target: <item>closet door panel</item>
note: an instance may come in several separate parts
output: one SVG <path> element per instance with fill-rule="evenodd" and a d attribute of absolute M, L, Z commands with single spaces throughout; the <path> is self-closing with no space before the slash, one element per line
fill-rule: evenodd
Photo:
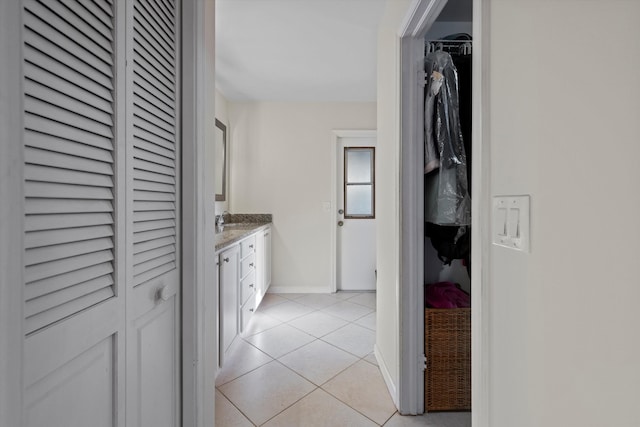
<path fill-rule="evenodd" d="M 24 180 L 25 340 L 24 347 L 25 417 L 27 426 L 118 426 L 124 419 L 117 410 L 124 400 L 124 293 L 120 277 L 123 242 L 119 238 L 117 219 L 125 211 L 117 202 L 123 195 L 118 175 L 120 166 L 117 158 L 118 144 L 116 122 L 118 111 L 115 70 L 118 64 L 115 28 L 115 6 L 110 0 L 96 0 L 92 2 L 23 0 Z"/>
<path fill-rule="evenodd" d="M 131 256 L 127 274 L 128 311 L 127 362 L 129 371 L 136 374 L 127 377 L 128 403 L 126 424 L 134 426 L 174 427 L 179 425 L 180 403 L 180 243 L 180 193 L 180 146 L 177 118 L 179 114 L 178 61 L 179 56 L 177 19 L 168 19 L 176 16 L 179 6 L 178 2 L 157 0 L 132 0 L 127 2 L 127 34 L 128 38 L 127 101 L 127 172 L 128 252 Z"/>

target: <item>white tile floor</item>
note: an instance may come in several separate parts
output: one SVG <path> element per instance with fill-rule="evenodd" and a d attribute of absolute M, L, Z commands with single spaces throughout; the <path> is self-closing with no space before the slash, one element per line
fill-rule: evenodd
<path fill-rule="evenodd" d="M 253 318 L 245 335 L 234 341 L 229 359 L 216 378 L 216 427 L 270 426 L 297 427 L 327 426 L 448 427 L 471 427 L 470 413 L 438 413 L 417 417 L 399 416 L 391 399 L 373 354 L 376 326 L 374 293 L 338 293 L 334 294 L 267 294 Z"/>

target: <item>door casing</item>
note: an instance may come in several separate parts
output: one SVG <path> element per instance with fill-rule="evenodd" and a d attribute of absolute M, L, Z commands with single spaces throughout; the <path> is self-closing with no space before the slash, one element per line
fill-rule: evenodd
<path fill-rule="evenodd" d="M 24 209 L 23 168 L 24 156 L 22 146 L 23 112 L 22 80 L 22 10 L 21 3 L 17 1 L 2 1 L 0 6 L 0 55 L 3 70 L 0 76 L 0 239 L 0 426 L 23 426 L 23 384 L 22 365 L 24 351 L 23 314 L 24 293 L 23 278 L 23 216 Z"/>

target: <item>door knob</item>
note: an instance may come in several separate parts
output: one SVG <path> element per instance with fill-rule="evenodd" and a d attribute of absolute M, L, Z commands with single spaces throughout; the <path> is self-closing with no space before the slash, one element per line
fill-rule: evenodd
<path fill-rule="evenodd" d="M 170 289 L 168 285 L 166 285 L 164 286 L 158 290 L 158 298 L 162 300 L 163 301 L 167 301 L 170 297 Z"/>
<path fill-rule="evenodd" d="M 338 226 L 342 227 L 344 224 L 344 222 L 342 221 L 338 221 Z"/>

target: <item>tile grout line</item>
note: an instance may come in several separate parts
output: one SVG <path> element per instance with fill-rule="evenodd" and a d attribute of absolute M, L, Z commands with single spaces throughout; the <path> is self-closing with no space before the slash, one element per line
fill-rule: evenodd
<path fill-rule="evenodd" d="M 380 424 L 366 415 L 342 400 L 324 388 L 324 386 L 359 362 L 362 361 L 380 370 L 379 366 L 365 359 L 373 353 L 369 352 L 362 356 L 348 351 L 322 339 L 327 336 L 351 325 L 362 328 L 375 333 L 376 330 L 356 323 L 358 321 L 376 312 L 375 308 L 355 302 L 350 303 L 371 311 L 351 320 L 323 311 L 341 302 L 347 302 L 351 299 L 364 293 L 354 293 L 354 295 L 344 299 L 336 298 L 334 303 L 318 308 L 296 301 L 306 295 L 299 295 L 295 298 L 288 298 L 275 293 L 285 299 L 266 308 L 262 313 L 266 317 L 281 323 L 252 334 L 238 337 L 244 342 L 256 349 L 271 360 L 226 382 L 216 386 L 215 389 L 247 420 L 254 426 L 259 426 L 251 420 L 220 388 L 275 361 L 282 366 L 313 386 L 313 389 L 259 425 L 264 425 L 316 391 L 321 390 L 331 396 L 344 405 L 377 425 L 384 425 L 394 416 L 397 411 L 392 414 L 384 423 Z M 319 341 L 352 356 L 356 359 L 329 378 L 318 385 L 282 362 L 280 359 L 308 345 L 315 343 Z M 301 345 L 277 357 L 272 356 L 247 339 L 282 325 L 286 325 L 312 338 L 310 342 Z M 290 323 L 313 313 L 320 313 L 347 323 L 318 337 Z M 312 311 L 298 316 L 285 321 L 265 312 L 265 311 L 276 307 L 286 302 L 293 302 Z"/>
<path fill-rule="evenodd" d="M 274 361 L 278 363 L 282 366 L 290 371 L 295 375 L 300 377 L 314 386 L 314 388 L 310 391 L 291 404 L 287 406 L 260 425 L 264 425 L 288 409 L 296 404 L 309 395 L 315 391 L 320 388 L 320 387 L 308 379 L 296 372 L 292 369 L 275 358 Z"/>
<path fill-rule="evenodd" d="M 216 387 L 216 390 L 221 394 L 222 394 L 225 399 L 234 407 L 235 407 L 242 416 L 255 427 L 259 426 L 251 420 L 231 399 L 229 397 Z"/>
<path fill-rule="evenodd" d="M 317 339 L 298 348 L 299 349 L 316 341 L 320 341 L 357 358 L 356 360 L 338 372 L 320 385 L 315 386 L 334 398 L 349 408 L 365 417 L 377 425 L 380 426 L 384 425 L 395 413 L 390 416 L 383 424 L 380 424 L 355 408 L 354 408 L 349 404 L 325 389 L 324 386 L 338 376 L 361 361 L 371 365 L 379 371 L 380 367 L 364 359 L 373 352 L 370 352 L 363 356 L 356 355 L 331 343 L 325 341 L 320 338 L 315 338 Z M 361 327 L 368 330 L 371 330 L 354 322 L 377 311 L 374 311 L 352 321 L 340 319 L 349 323 L 334 330 L 323 336 L 328 335 L 348 326 L 353 325 Z M 281 361 L 279 359 L 287 355 L 283 355 L 275 360 L 280 363 L 288 369 L 315 385 L 315 383 L 301 374 L 295 371 Z M 291 354 L 296 349 L 287 354 Z M 295 328 L 295 326 L 291 325 L 290 326 Z"/>
<path fill-rule="evenodd" d="M 219 385 L 215 385 L 216 389 L 232 382 L 258 369 L 270 363 L 276 359 L 271 356 L 255 346 L 251 343 L 246 341 L 245 342 L 253 347 L 271 359 L 267 362 L 260 365 L 228 381 Z"/>
<path fill-rule="evenodd" d="M 358 410 L 358 409 L 354 408 L 346 402 L 345 402 L 337 396 L 336 396 L 328 390 L 327 390 L 322 387 L 320 387 L 323 391 L 327 393 L 345 405 L 374 423 L 376 425 L 381 426 L 384 424 L 380 424 L 365 414 Z"/>

